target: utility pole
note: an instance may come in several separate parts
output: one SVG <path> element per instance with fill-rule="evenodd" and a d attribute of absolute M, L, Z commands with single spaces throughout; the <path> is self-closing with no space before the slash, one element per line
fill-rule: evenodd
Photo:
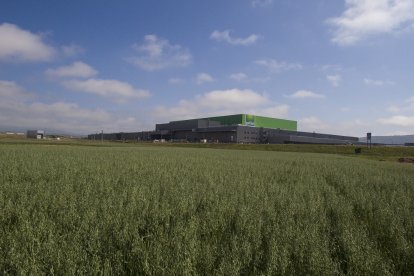
<path fill-rule="evenodd" d="M 366 138 L 367 142 L 367 148 L 371 149 L 372 143 L 372 133 L 367 133 L 367 140 Z"/>

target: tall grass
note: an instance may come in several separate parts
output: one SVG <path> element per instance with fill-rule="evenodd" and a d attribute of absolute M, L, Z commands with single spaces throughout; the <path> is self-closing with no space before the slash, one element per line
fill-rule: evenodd
<path fill-rule="evenodd" d="M 106 147 L 35 145 L 0 145 L 0 273 L 21 274 L 62 273 L 79 274 L 111 273 L 150 274 L 315 274 L 411 274 L 414 270 L 414 166 L 410 165 L 320 154 L 225 150 L 160 147 Z"/>

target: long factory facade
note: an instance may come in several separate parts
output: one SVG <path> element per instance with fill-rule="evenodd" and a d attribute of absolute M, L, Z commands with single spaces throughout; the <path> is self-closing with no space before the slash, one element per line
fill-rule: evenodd
<path fill-rule="evenodd" d="M 156 124 L 155 130 L 151 131 L 110 133 L 98 133 L 88 135 L 88 139 L 93 140 L 132 141 L 166 141 L 177 142 L 208 143 L 231 143 L 284 144 L 358 144 L 358 138 L 356 137 L 297 131 L 297 121 L 244 114 L 237 114 L 233 115 L 183 120 L 160 124 Z"/>

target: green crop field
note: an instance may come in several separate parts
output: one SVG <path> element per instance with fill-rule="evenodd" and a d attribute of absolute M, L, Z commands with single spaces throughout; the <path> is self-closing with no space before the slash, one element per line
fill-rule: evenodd
<path fill-rule="evenodd" d="M 238 150 L 159 146 L 150 145 L 104 144 L 100 146 L 92 144 L 0 143 L 0 274 L 86 274 L 201 275 L 232 274 L 258 275 L 263 274 L 291 275 L 386 274 L 412 274 L 414 270 L 414 165 L 332 154 L 254 150 Z"/>

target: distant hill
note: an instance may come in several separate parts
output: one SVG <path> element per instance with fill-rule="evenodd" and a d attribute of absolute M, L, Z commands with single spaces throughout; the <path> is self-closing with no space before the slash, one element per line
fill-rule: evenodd
<path fill-rule="evenodd" d="M 393 136 L 373 136 L 372 139 L 372 143 L 377 143 L 391 145 L 403 145 L 406 143 L 414 143 L 414 135 L 397 135 Z M 364 138 L 360 138 L 360 142 L 366 142 L 366 137 L 362 137 Z"/>

